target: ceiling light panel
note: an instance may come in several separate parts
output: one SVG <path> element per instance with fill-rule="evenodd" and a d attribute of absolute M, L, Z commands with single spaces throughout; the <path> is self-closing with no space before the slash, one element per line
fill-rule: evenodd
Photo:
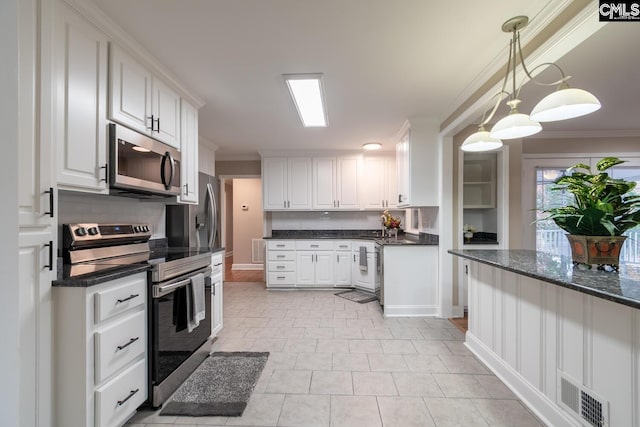
<path fill-rule="evenodd" d="M 322 78 L 322 74 L 286 74 L 284 77 L 295 106 L 304 127 L 326 127 L 328 123 L 324 99 L 324 87 Z"/>

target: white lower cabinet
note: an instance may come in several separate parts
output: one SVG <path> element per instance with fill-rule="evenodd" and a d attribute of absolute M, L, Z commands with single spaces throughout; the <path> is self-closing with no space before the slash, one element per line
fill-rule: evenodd
<path fill-rule="evenodd" d="M 89 287 L 53 287 L 54 328 L 53 335 L 55 339 L 54 353 L 55 391 L 55 425 L 70 427 L 114 427 L 123 425 L 147 398 L 147 316 L 146 291 L 147 276 L 144 272 Z"/>
<path fill-rule="evenodd" d="M 267 246 L 266 266 L 267 272 L 266 277 L 267 287 L 273 288 L 282 287 L 291 287 L 295 286 L 296 280 L 296 262 L 295 241 L 291 240 L 267 240 Z"/>
<path fill-rule="evenodd" d="M 301 250 L 296 250 L 296 286 L 333 286 L 334 282 L 334 278 L 333 274 L 334 268 L 334 253 L 331 242 L 322 242 L 318 244 L 303 242 L 299 242 L 305 248 Z M 332 246 L 330 250 L 309 250 L 307 246 L 325 246 L 321 243 L 328 243 Z"/>
<path fill-rule="evenodd" d="M 351 250 L 352 246 L 352 241 L 334 241 L 335 257 L 334 282 L 334 286 L 338 287 L 345 286 L 351 286 L 352 282 L 352 254 Z"/>
<path fill-rule="evenodd" d="M 212 336 L 216 336 L 223 328 L 223 288 L 224 252 L 219 252 L 212 255 L 211 294 L 212 302 L 211 306 L 212 332 Z"/>

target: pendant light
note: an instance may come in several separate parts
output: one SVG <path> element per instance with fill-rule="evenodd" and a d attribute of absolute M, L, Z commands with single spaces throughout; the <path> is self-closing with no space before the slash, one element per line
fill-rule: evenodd
<path fill-rule="evenodd" d="M 502 144 L 501 140 L 521 138 L 533 135 L 541 131 L 542 127 L 539 122 L 548 122 L 568 119 L 588 114 L 599 109 L 601 105 L 597 98 L 590 93 L 582 89 L 570 88 L 566 81 L 571 77 L 566 75 L 556 63 L 544 63 L 534 67 L 530 72 L 526 67 L 520 41 L 520 31 L 529 23 L 528 16 L 517 16 L 506 21 L 502 27 L 502 31 L 513 34 L 509 46 L 509 54 L 506 71 L 501 90 L 491 98 L 498 98 L 490 114 L 486 114 L 491 104 L 492 100 L 484 113 L 478 131 L 467 138 L 461 147 L 462 151 L 486 151 L 499 148 Z M 517 109 L 521 101 L 519 97 L 521 87 L 529 80 L 541 86 L 557 86 L 556 91 L 548 95 L 537 104 L 530 115 L 522 113 Z M 536 80 L 531 73 L 542 66 L 553 66 L 559 71 L 561 76 L 560 80 L 550 83 L 544 83 Z M 510 108 L 509 114 L 497 122 L 489 132 L 484 131 L 484 127 L 494 116 L 500 104 L 505 97 L 509 99 L 506 103 Z M 516 82 L 516 68 L 518 64 L 518 55 L 520 64 L 528 79 L 524 81 L 518 86 Z M 506 91 L 508 81 L 511 76 L 511 92 Z"/>

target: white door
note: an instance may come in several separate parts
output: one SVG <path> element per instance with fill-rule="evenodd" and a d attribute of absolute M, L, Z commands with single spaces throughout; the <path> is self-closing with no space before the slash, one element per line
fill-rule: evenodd
<path fill-rule="evenodd" d="M 315 252 L 296 252 L 296 286 L 311 286 L 315 284 Z"/>
<path fill-rule="evenodd" d="M 263 206 L 264 210 L 282 210 L 287 208 L 286 201 L 287 203 L 287 158 L 281 157 L 267 157 L 262 159 L 263 202 Z"/>
<path fill-rule="evenodd" d="M 111 43 L 110 48 L 110 104 L 109 117 L 115 121 L 146 134 L 151 134 L 152 124 L 152 107 L 151 103 L 152 95 L 152 74 L 117 46 Z"/>
<path fill-rule="evenodd" d="M 334 270 L 335 260 L 333 251 L 323 251 L 315 253 L 315 284 L 323 286 L 333 286 L 334 282 Z"/>
<path fill-rule="evenodd" d="M 337 207 L 341 209 L 347 209 L 351 210 L 360 208 L 358 196 L 359 173 L 358 168 L 359 158 L 337 158 L 336 179 L 336 189 Z"/>
<path fill-rule="evenodd" d="M 385 159 L 385 179 L 384 186 L 386 198 L 385 208 L 397 208 L 398 204 L 398 193 L 397 166 L 395 157 L 392 156 Z"/>
<path fill-rule="evenodd" d="M 410 203 L 409 196 L 409 141 L 409 135 L 407 134 L 402 142 L 398 143 L 396 147 L 397 183 L 398 195 L 398 206 L 405 206 Z"/>
<path fill-rule="evenodd" d="M 153 91 L 152 98 L 152 113 L 155 121 L 151 135 L 155 138 L 179 150 L 180 150 L 180 97 L 178 94 L 157 78 L 154 78 L 152 82 Z"/>
<path fill-rule="evenodd" d="M 65 6 L 61 5 L 56 9 L 54 66 L 55 74 L 55 142 L 57 153 L 57 181 L 62 188 L 87 190 L 98 193 L 108 193 L 107 174 L 107 132 L 106 119 L 107 97 L 107 39 L 105 35 Z"/>
<path fill-rule="evenodd" d="M 335 158 L 313 158 L 313 176 L 312 205 L 313 209 L 333 209 L 337 208 L 337 202 L 335 192 L 335 179 L 336 173 Z"/>
<path fill-rule="evenodd" d="M 181 160 L 180 165 L 181 183 L 182 187 L 179 201 L 186 203 L 198 203 L 198 113 L 197 109 L 187 102 L 182 99 L 181 112 Z"/>
<path fill-rule="evenodd" d="M 301 210 L 311 209 L 312 204 L 311 197 L 311 160 L 307 157 L 301 158 L 288 158 L 288 191 L 287 208 Z"/>
<path fill-rule="evenodd" d="M 351 285 L 351 281 L 352 261 L 351 263 L 352 256 L 351 252 L 336 252 L 335 273 L 335 286 L 347 286 Z"/>
<path fill-rule="evenodd" d="M 386 196 L 385 187 L 385 163 L 386 159 L 381 157 L 365 157 L 364 162 L 364 199 L 363 201 L 365 209 L 381 209 L 385 207 Z"/>

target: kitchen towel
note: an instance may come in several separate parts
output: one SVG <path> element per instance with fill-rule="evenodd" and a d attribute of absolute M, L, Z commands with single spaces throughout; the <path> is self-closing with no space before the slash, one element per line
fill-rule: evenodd
<path fill-rule="evenodd" d="M 200 321 L 205 319 L 205 302 L 204 275 L 200 273 L 191 277 L 191 281 L 189 285 L 191 298 L 189 298 L 188 310 L 187 311 L 189 315 L 188 320 L 188 332 L 190 332 L 194 329 L 199 326 Z"/>
<path fill-rule="evenodd" d="M 366 246 L 360 246 L 359 249 L 359 266 L 361 271 L 367 271 L 368 269 L 367 256 L 367 250 Z"/>

